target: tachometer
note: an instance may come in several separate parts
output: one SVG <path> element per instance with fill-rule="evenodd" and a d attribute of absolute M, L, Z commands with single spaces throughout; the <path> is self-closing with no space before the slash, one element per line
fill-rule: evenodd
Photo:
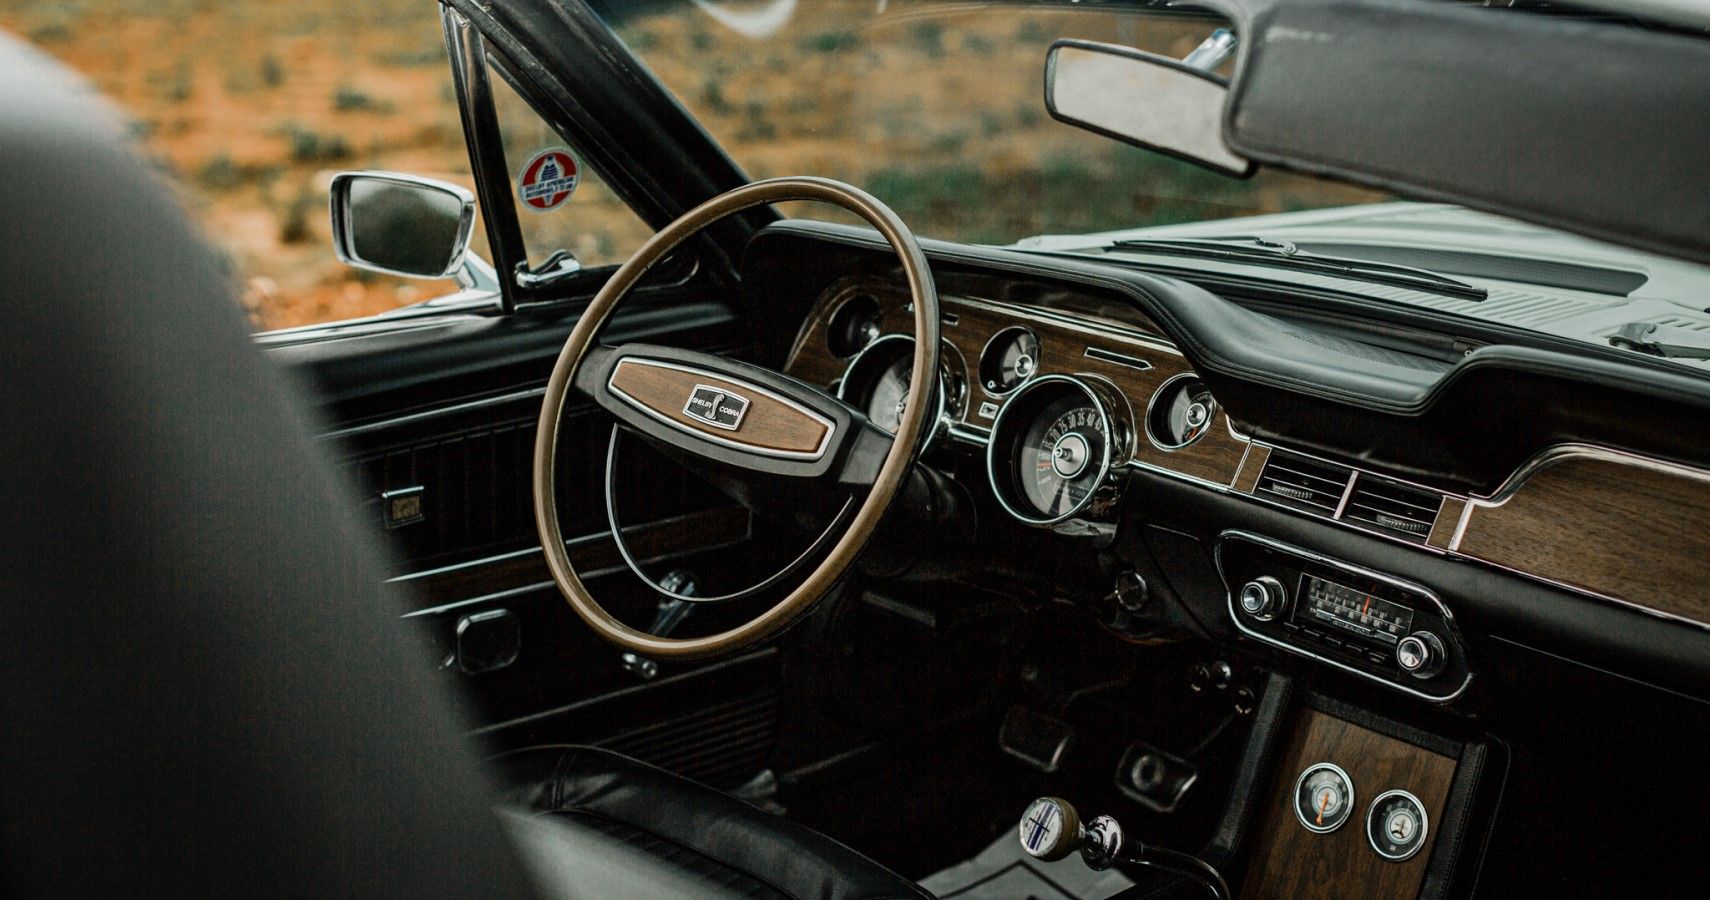
<path fill-rule="evenodd" d="M 892 334 L 873 340 L 851 363 L 838 387 L 838 396 L 864 412 L 873 423 L 894 434 L 899 429 L 912 377 L 914 339 L 906 335 Z M 955 349 L 946 342 L 941 351 L 940 388 L 936 393 L 937 412 L 927 441 L 932 439 L 941 423 L 959 417 L 965 396 L 963 381 L 952 374 L 961 364 Z"/>
<path fill-rule="evenodd" d="M 997 413 L 988 450 L 988 472 L 996 497 L 1013 516 L 1029 524 L 1047 526 L 1069 534 L 1109 534 L 1119 485 L 1116 472 L 1129 453 L 1131 428 L 1125 403 L 1117 391 L 1099 380 L 1055 375 L 1038 377 L 1019 389 Z"/>

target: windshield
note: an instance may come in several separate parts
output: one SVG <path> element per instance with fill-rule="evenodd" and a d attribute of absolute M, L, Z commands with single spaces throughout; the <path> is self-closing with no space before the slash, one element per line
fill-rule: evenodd
<path fill-rule="evenodd" d="M 1197 264 L 1266 277 L 1309 257 L 1362 260 L 1385 265 L 1361 274 L 1360 294 L 1710 367 L 1710 317 L 1701 298 L 1710 292 L 1710 270 L 1451 206 L 1405 202 L 1373 190 L 1263 167 L 1249 180 L 1233 178 L 1053 120 L 1042 99 L 1045 55 L 1054 41 L 1069 38 L 1119 45 L 1181 59 L 1225 23 L 1206 13 L 1115 3 L 1011 4 L 861 0 L 607 0 L 597 5 L 617 34 L 752 178 L 791 174 L 825 175 L 859 185 L 881 198 L 924 236 L 1149 263 L 1165 251 L 1138 246 L 1150 239 L 1236 240 L 1286 246 L 1292 254 L 1246 254 L 1255 265 L 1227 259 Z M 1472 290 L 1417 290 L 1423 279 L 1394 279 L 1400 267 L 1445 275 Z M 840 213 L 814 204 L 792 204 L 786 215 L 839 219 Z M 1334 283 L 1323 263 L 1290 279 L 1322 286 Z"/>

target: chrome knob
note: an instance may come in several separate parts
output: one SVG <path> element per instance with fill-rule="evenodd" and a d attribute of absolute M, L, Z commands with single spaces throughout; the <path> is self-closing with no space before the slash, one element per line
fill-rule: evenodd
<path fill-rule="evenodd" d="M 1239 593 L 1238 598 L 1242 610 L 1251 616 L 1262 621 L 1270 620 L 1285 607 L 1288 599 L 1286 590 L 1280 582 L 1269 576 L 1260 576 L 1244 584 Z"/>
<path fill-rule="evenodd" d="M 1440 638 L 1428 631 L 1418 631 L 1398 641 L 1395 653 L 1396 661 L 1402 670 L 1417 678 L 1428 679 L 1440 673 L 1446 664 L 1446 652 Z"/>

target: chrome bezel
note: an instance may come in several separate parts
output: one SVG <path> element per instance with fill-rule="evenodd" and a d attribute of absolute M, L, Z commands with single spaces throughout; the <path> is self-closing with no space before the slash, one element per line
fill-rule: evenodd
<path fill-rule="evenodd" d="M 1423 848 L 1429 836 L 1429 824 L 1428 813 L 1417 796 L 1406 790 L 1394 789 L 1385 792 L 1375 797 L 1367 809 L 1364 825 L 1367 843 L 1379 857 L 1392 862 L 1402 862 L 1412 858 Z M 1390 854 L 1381 849 L 1372 837 L 1372 816 L 1383 801 L 1394 796 L 1404 797 L 1412 803 L 1419 816 L 1420 827 L 1418 836 L 1412 846 L 1406 853 L 1399 855 Z"/>
<path fill-rule="evenodd" d="M 1151 445 L 1164 452 L 1175 452 L 1189 447 L 1203 439 L 1215 426 L 1216 419 L 1222 410 L 1213 398 L 1209 412 L 1210 419 L 1202 430 L 1194 437 L 1184 442 L 1172 444 L 1161 441 L 1153 431 L 1152 424 L 1152 415 L 1157 402 L 1171 386 L 1180 381 L 1189 380 L 1198 381 L 1203 387 L 1203 381 L 1195 372 L 1190 371 L 1180 373 L 1165 380 L 1156 388 L 1148 400 L 1140 425 Z"/>
<path fill-rule="evenodd" d="M 1311 765 L 1304 769 L 1296 781 L 1289 801 L 1298 821 L 1308 830 L 1314 833 L 1323 834 L 1334 832 L 1350 820 L 1357 800 L 1356 787 L 1352 779 L 1345 770 L 1335 764 L 1327 762 L 1320 762 Z M 1302 812 L 1298 802 L 1301 788 L 1309 776 L 1320 770 L 1329 770 L 1340 776 L 1346 786 L 1347 794 L 1342 817 L 1332 825 L 1316 825 L 1306 818 Z"/>
<path fill-rule="evenodd" d="M 935 413 L 922 444 L 922 448 L 933 445 L 941 432 L 949 427 L 956 415 L 949 398 L 952 390 L 951 377 L 945 351 L 959 355 L 948 341 L 942 341 Z M 906 342 L 910 345 L 905 357 L 912 358 L 915 338 L 910 334 L 892 333 L 878 336 L 852 357 L 837 381 L 836 397 L 865 414 L 864 406 L 848 394 L 849 385 L 848 376 L 873 351 L 888 342 Z"/>
<path fill-rule="evenodd" d="M 1026 524 L 1043 527 L 1055 525 L 1076 518 L 1091 505 L 1101 490 L 1108 483 L 1113 467 L 1113 450 L 1118 442 L 1126 444 L 1128 438 L 1117 430 L 1118 423 L 1105 399 L 1082 378 L 1058 374 L 1034 377 L 1013 391 L 994 417 L 986 450 L 986 464 L 988 483 L 1000 505 L 1013 517 Z M 1015 403 L 1035 390 L 1058 383 L 1067 384 L 1084 395 L 1098 414 L 1104 429 L 1105 438 L 1093 489 L 1067 512 L 1053 517 L 1045 517 L 1023 513 L 1012 505 L 999 481 L 997 451 L 1000 442 L 997 437 Z M 1006 464 L 1014 461 L 1006 458 Z"/>
<path fill-rule="evenodd" d="M 1460 696 L 1474 680 L 1470 662 L 1463 663 L 1467 670 L 1460 684 L 1447 694 L 1433 694 L 1355 667 L 1256 630 L 1244 621 L 1223 558 L 1225 545 L 1232 539 L 1242 540 L 1359 576 L 1371 578 L 1415 595 L 1429 603 L 1442 619 L 1449 633 L 1444 639 L 1447 647 L 1449 641 L 1464 661 L 1468 659 L 1466 647 L 1459 637 L 1459 629 L 1452 613 L 1435 592 L 1420 584 L 1340 560 L 1240 529 L 1229 529 L 1220 533 L 1213 548 L 1214 565 L 1226 589 L 1226 605 L 1230 618 L 1242 634 L 1267 644 L 1322 663 L 1371 681 L 1434 703 L 1446 703 Z"/>
<path fill-rule="evenodd" d="M 1045 376 L 1038 375 L 1041 370 L 1041 360 L 1036 358 L 1033 371 L 1014 386 L 1006 390 L 999 391 L 988 388 L 981 377 L 983 372 L 985 361 L 992 347 L 999 339 L 1012 332 L 1022 332 L 1028 336 L 1043 350 L 1037 334 L 1032 328 L 1022 325 L 1011 325 L 998 329 L 983 345 L 977 359 L 974 374 L 982 392 L 991 397 L 1006 397 L 1011 396 L 1037 379 Z"/>
<path fill-rule="evenodd" d="M 863 300 L 871 301 L 878 314 L 875 324 L 882 328 L 884 304 L 872 291 L 859 287 L 855 287 L 846 290 L 843 294 L 824 315 L 826 347 L 835 358 L 855 360 L 871 346 L 884 338 L 883 334 L 868 341 L 851 354 L 839 354 L 831 346 L 831 338 L 833 327 L 839 316 L 853 303 Z"/>

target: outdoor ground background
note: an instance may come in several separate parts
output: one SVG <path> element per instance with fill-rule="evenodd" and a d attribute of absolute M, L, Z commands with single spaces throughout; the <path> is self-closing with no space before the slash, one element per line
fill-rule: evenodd
<path fill-rule="evenodd" d="M 863 0 L 804 0 L 789 21 L 764 36 L 745 34 L 689 3 L 649 3 L 618 23 L 619 33 L 753 177 L 810 172 L 848 179 L 871 189 L 925 235 L 1003 242 L 1042 231 L 1073 231 L 1364 201 L 1373 194 L 1309 179 L 1278 175 L 1238 183 L 1050 121 L 1039 98 L 1043 53 L 1055 36 L 1092 37 L 1183 55 L 1207 32 L 1204 23 L 1141 23 L 1100 15 L 969 8 L 925 16 L 917 4 Z M 342 168 L 388 168 L 472 184 L 434 2 L 414 0 L 0 0 L 0 26 L 85 73 L 124 110 L 136 141 L 172 182 L 230 263 L 234 286 L 260 329 L 368 315 L 444 293 L 451 284 L 394 279 L 344 268 L 330 253 L 325 200 L 327 178 Z M 566 246 L 590 265 L 620 259 L 648 231 L 594 178 L 560 212 L 524 218 L 535 259 Z M 514 108 L 505 115 L 508 156 L 520 157 L 551 140 Z M 730 2 L 728 8 L 756 10 L 765 4 Z"/>

